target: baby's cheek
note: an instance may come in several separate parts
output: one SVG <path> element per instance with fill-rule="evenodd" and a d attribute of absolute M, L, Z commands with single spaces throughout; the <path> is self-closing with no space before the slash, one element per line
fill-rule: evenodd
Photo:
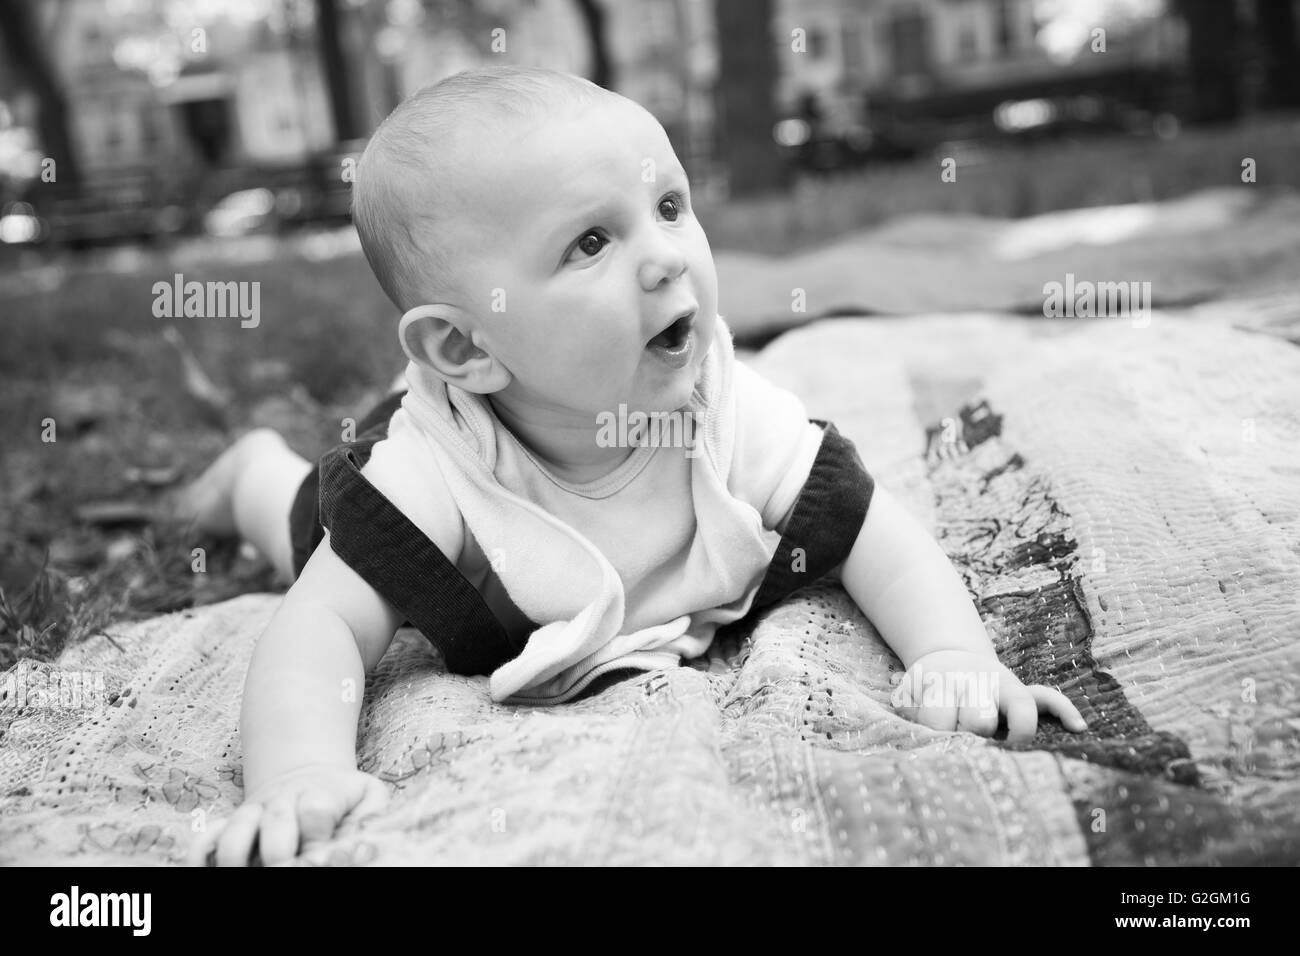
<path fill-rule="evenodd" d="M 553 363 L 557 355 L 562 354 L 565 337 L 564 331 L 545 321 L 543 317 L 532 314 L 513 315 L 505 329 L 505 350 L 514 356 L 517 363 L 528 364 Z"/>
<path fill-rule="evenodd" d="M 588 336 L 569 330 L 547 332 L 539 328 L 522 334 L 512 343 L 511 350 L 514 356 L 516 374 L 550 393 L 567 390 L 581 390 L 589 393 L 601 391 L 617 375 L 607 355 L 602 354 L 597 344 Z"/>

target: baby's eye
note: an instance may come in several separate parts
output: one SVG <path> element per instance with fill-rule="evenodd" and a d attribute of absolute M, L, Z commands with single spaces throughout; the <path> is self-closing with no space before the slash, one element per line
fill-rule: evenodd
<path fill-rule="evenodd" d="M 675 221 L 682 211 L 685 205 L 685 201 L 681 194 L 674 192 L 662 199 L 659 205 L 661 213 L 666 206 L 672 210 L 671 214 L 665 212 L 665 217 L 671 221 Z"/>
<path fill-rule="evenodd" d="M 602 233 L 597 230 L 591 230 L 581 236 L 574 246 L 588 256 L 594 256 L 600 252 L 604 245 L 608 240 L 604 238 Z"/>

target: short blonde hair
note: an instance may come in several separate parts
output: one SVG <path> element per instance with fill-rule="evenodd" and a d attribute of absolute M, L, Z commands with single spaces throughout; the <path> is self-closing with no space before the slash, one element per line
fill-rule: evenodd
<path fill-rule="evenodd" d="M 401 311 L 445 297 L 458 287 L 453 255 L 439 239 L 440 225 L 458 213 L 455 194 L 445 187 L 456 180 L 445 174 L 465 169 L 460 147 L 468 137 L 529 127 L 563 110 L 578 108 L 613 94 L 575 75 L 535 67 L 501 66 L 461 71 L 417 91 L 398 106 L 374 132 L 358 164 L 352 197 L 353 220 L 367 261 L 386 294 Z"/>

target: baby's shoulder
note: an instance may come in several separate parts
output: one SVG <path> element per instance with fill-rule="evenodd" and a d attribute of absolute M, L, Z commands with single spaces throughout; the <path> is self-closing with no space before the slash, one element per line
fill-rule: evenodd
<path fill-rule="evenodd" d="M 738 445 L 763 450 L 763 455 L 772 447 L 788 447 L 795 441 L 804 437 L 810 427 L 810 419 L 804 402 L 794 393 L 741 362 L 737 361 L 734 366 L 732 381 L 734 415 L 731 422 Z"/>
<path fill-rule="evenodd" d="M 465 544 L 465 526 L 463 517 L 450 490 L 434 452 L 403 410 L 399 409 L 392 418 L 386 437 L 374 445 L 369 459 L 361 469 L 362 476 L 423 533 L 454 563 L 460 559 Z"/>

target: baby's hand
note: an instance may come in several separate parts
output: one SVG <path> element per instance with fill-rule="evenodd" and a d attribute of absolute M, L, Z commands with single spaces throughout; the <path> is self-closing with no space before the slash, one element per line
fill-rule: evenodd
<path fill-rule="evenodd" d="M 924 655 L 913 663 L 891 695 L 891 701 L 904 717 L 940 731 L 967 731 L 986 736 L 996 734 L 1000 714 L 1006 714 L 1008 743 L 1027 743 L 1035 736 L 1038 712 L 1054 713 L 1072 732 L 1082 732 L 1087 726 L 1079 711 L 1060 691 L 1038 684 L 1025 687 L 1012 672 L 993 656 L 974 652 L 941 650 Z"/>
<path fill-rule="evenodd" d="M 345 818 L 358 819 L 383 808 L 389 800 L 387 788 L 377 777 L 354 769 L 329 765 L 304 765 L 265 781 L 231 816 L 194 840 L 186 860 L 190 865 L 247 866 L 255 846 L 263 866 L 287 862 L 298 856 L 301 844 L 329 839 Z"/>

